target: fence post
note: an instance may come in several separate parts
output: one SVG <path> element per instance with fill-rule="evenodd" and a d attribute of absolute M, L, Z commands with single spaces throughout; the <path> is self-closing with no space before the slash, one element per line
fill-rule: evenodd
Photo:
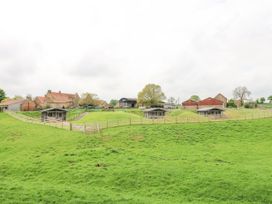
<path fill-rule="evenodd" d="M 100 130 L 99 123 L 97 123 L 97 132 L 100 133 Z"/>
<path fill-rule="evenodd" d="M 70 131 L 72 131 L 72 123 L 70 123 Z"/>

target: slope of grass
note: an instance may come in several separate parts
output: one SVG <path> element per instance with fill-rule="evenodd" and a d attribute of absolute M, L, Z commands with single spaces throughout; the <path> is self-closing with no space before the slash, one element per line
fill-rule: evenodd
<path fill-rule="evenodd" d="M 136 114 L 130 113 L 129 113 L 121 111 L 116 111 L 114 112 L 92 112 L 88 113 L 88 114 L 78 121 L 75 122 L 78 123 L 89 123 L 100 122 L 109 121 L 126 120 L 132 119 L 134 120 L 139 119 L 142 117 Z"/>
<path fill-rule="evenodd" d="M 0 197 L 1 203 L 157 203 L 182 203 L 251 204 L 272 203 L 272 138 L 271 119 L 197 124 L 132 126 L 108 129 L 97 135 L 87 136 L 80 133 L 67 131 L 46 126 L 36 125 L 24 123 L 11 118 L 5 114 L 0 113 Z"/>
<path fill-rule="evenodd" d="M 166 114 L 166 117 L 171 120 L 171 119 L 173 120 L 175 118 L 179 118 L 179 120 L 183 120 L 182 119 L 186 120 L 188 120 L 186 119 L 191 120 L 206 121 L 207 119 L 207 118 L 200 115 L 196 112 L 196 110 L 177 109 L 173 109 L 175 110 L 172 110 Z"/>
<path fill-rule="evenodd" d="M 21 111 L 16 113 L 20 114 L 30 117 L 38 119 L 42 116 L 41 115 L 40 111 Z"/>
<path fill-rule="evenodd" d="M 242 118 L 240 119 L 253 118 L 262 118 L 266 116 L 272 116 L 272 111 L 268 109 L 257 109 L 259 108 L 253 109 L 248 109 L 243 108 L 239 109 L 226 109 L 226 112 L 225 110 L 224 115 L 228 118 L 233 119 L 237 119 Z"/>

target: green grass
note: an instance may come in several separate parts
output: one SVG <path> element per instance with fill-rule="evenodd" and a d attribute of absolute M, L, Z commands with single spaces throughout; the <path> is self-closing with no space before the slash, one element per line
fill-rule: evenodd
<path fill-rule="evenodd" d="M 108 121 L 127 120 L 131 119 L 134 120 L 142 118 L 141 116 L 137 115 L 137 114 L 120 111 L 116 111 L 112 112 L 92 112 L 88 113 L 88 114 L 78 121 L 75 122 L 78 123 L 88 123 L 101 122 Z"/>
<path fill-rule="evenodd" d="M 88 136 L 75 132 L 71 132 L 51 127 L 24 123 L 11 118 L 7 114 L 0 113 L 0 197 L 1 203 L 130 203 L 187 203 L 198 204 L 202 203 L 223 204 L 267 204 L 272 203 L 272 131 L 271 127 L 272 119 L 191 124 L 130 126 L 108 129 L 99 134 Z"/>
<path fill-rule="evenodd" d="M 76 119 L 74 118 L 85 112 L 87 110 L 83 109 L 69 109 L 67 113 L 67 120 L 70 121 Z"/>
<path fill-rule="evenodd" d="M 188 118 L 189 122 L 190 120 L 205 121 L 207 120 L 207 118 L 200 115 L 196 112 L 196 110 L 177 109 L 174 109 L 167 113 L 166 118 L 170 120 L 172 119 L 173 120 L 176 118 L 180 119 L 178 120 L 182 120 L 186 121 Z"/>
<path fill-rule="evenodd" d="M 36 118 L 37 119 L 41 117 L 41 113 L 38 111 L 21 111 L 16 113 L 21 114 L 29 117 Z"/>
<path fill-rule="evenodd" d="M 234 119 L 252 118 L 261 118 L 265 116 L 272 116 L 272 111 L 268 109 L 248 109 L 242 108 L 240 109 L 226 109 L 226 111 L 224 113 L 227 118 Z"/>

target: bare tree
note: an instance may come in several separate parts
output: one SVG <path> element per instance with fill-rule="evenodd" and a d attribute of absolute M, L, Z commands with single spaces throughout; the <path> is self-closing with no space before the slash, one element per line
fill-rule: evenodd
<path fill-rule="evenodd" d="M 241 86 L 239 87 L 237 87 L 233 92 L 233 94 L 234 98 L 239 100 L 241 104 L 242 107 L 244 103 L 244 99 L 245 101 L 247 98 L 248 97 L 252 94 L 251 93 L 247 88 L 248 87 Z"/>

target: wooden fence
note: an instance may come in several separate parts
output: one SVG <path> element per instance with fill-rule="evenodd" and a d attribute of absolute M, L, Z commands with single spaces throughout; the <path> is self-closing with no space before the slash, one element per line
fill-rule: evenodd
<path fill-rule="evenodd" d="M 26 116 L 13 112 L 6 112 L 11 116 L 22 121 L 31 123 L 44 125 L 51 126 L 58 128 L 67 129 L 65 130 L 84 132 L 82 133 L 89 134 L 99 132 L 104 129 L 123 126 L 139 125 L 166 124 L 174 124 L 197 123 L 217 122 L 226 121 L 232 121 L 249 120 L 267 118 L 272 118 L 272 111 L 270 112 L 266 112 L 258 114 L 243 115 L 236 117 L 231 118 L 223 117 L 219 118 L 205 117 L 196 115 L 195 117 L 167 117 L 160 119 L 147 119 L 143 118 L 139 119 L 114 120 L 110 120 L 99 122 L 79 124 L 80 123 L 66 122 L 61 122 L 49 123 L 41 122 L 40 120 Z"/>

